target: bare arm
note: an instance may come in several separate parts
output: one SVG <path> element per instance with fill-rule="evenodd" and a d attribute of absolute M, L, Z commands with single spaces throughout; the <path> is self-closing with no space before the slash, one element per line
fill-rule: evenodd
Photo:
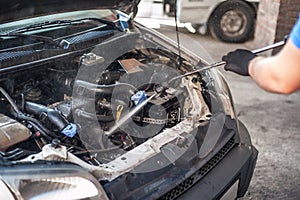
<path fill-rule="evenodd" d="M 264 89 L 270 92 L 288 94 L 300 89 L 300 50 L 294 45 L 290 39 L 289 39 L 287 43 L 283 49 L 276 55 L 271 57 L 266 58 L 262 57 L 257 57 L 250 62 L 249 67 L 249 74 L 258 85 Z"/>

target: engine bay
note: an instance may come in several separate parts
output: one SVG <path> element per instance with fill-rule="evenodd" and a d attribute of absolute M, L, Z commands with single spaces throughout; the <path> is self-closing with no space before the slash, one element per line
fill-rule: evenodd
<path fill-rule="evenodd" d="M 178 56 L 170 51 L 159 48 L 134 48 L 122 54 L 117 51 L 116 56 L 104 51 L 107 48 L 102 46 L 89 52 L 76 56 L 44 63 L 27 69 L 5 74 L 0 79 L 1 102 L 0 135 L 1 141 L 0 146 L 2 163 L 11 162 L 32 162 L 38 159 L 44 148 L 49 146 L 54 150 L 63 145 L 64 154 L 71 154 L 75 156 L 73 162 L 84 166 L 92 171 L 94 166 L 104 166 L 112 171 L 114 167 L 118 164 L 118 171 L 122 174 L 148 159 L 162 147 L 171 142 L 177 142 L 181 139 L 182 135 L 190 132 L 199 125 L 205 126 L 210 120 L 213 114 L 224 109 L 217 98 L 212 89 L 208 89 L 210 79 L 200 74 L 191 75 L 168 83 L 167 81 L 190 70 L 194 67 L 185 60 L 178 61 Z M 136 152 L 140 153 L 142 148 L 148 148 L 147 145 L 152 147 L 133 160 L 128 162 L 129 157 L 136 156 Z M 53 154 L 45 160 L 62 160 Z M 212 103 L 216 104 L 212 110 Z"/>

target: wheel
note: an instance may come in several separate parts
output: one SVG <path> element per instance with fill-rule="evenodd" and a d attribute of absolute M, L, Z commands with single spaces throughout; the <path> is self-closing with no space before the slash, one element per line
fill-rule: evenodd
<path fill-rule="evenodd" d="M 209 29 L 212 35 L 216 38 L 225 42 L 243 42 L 253 36 L 254 30 L 255 18 L 255 14 L 252 8 L 246 3 L 242 1 L 235 0 L 229 1 L 223 3 L 215 10 L 210 18 L 209 25 Z"/>

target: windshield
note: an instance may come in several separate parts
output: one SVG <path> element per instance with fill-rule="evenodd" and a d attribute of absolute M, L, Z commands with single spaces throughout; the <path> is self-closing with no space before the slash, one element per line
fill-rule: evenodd
<path fill-rule="evenodd" d="M 70 12 L 59 14 L 55 14 L 51 15 L 43 16 L 27 19 L 17 21 L 3 24 L 0 25 L 0 34 L 5 34 L 8 32 L 27 26 L 34 24 L 48 22 L 46 21 L 61 20 L 74 20 L 82 18 L 95 18 L 106 19 L 112 21 L 116 20 L 116 14 L 111 10 L 107 9 L 103 9 L 101 10 L 94 10 L 78 11 Z"/>
<path fill-rule="evenodd" d="M 0 25 L 0 52 L 15 51 L 50 49 L 68 49 L 73 41 L 73 46 L 80 41 L 83 42 L 82 38 L 86 40 L 92 39 L 96 37 L 100 37 L 110 34 L 118 28 L 117 22 L 118 14 L 111 10 L 94 10 L 70 12 L 37 17 L 34 18 L 21 20 Z"/>
<path fill-rule="evenodd" d="M 118 33 L 125 31 L 124 26 L 120 20 L 121 12 L 115 10 L 105 9 L 99 9 L 95 10 L 91 10 L 68 12 L 61 14 L 55 14 L 20 20 L 0 25 L 0 60 L 1 68 L 5 68 L 9 66 L 14 66 L 39 60 L 46 59 L 70 52 L 75 53 L 82 54 L 85 49 L 89 49 Z"/>

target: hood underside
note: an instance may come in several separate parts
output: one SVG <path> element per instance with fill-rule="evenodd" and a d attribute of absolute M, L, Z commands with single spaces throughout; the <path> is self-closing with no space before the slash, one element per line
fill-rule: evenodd
<path fill-rule="evenodd" d="M 82 10 L 95 9 L 116 9 L 128 13 L 132 12 L 137 6 L 140 0 L 74 0 L 70 1 L 70 0 L 65 1 L 55 0 L 42 0 L 44 1 L 36 0 L 21 0 L 23 1 L 16 0 L 12 0 L 8 1 L 6 0 L 4 1 L 0 1 L 0 23 L 5 23 L 15 21 L 22 19 L 29 18 L 51 14 L 67 12 Z"/>

